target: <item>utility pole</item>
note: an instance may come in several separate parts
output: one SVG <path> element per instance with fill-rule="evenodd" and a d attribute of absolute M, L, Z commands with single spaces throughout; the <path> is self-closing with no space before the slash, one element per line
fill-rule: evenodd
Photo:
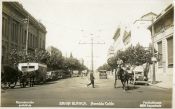
<path fill-rule="evenodd" d="M 93 60 L 94 62 L 93 57 L 94 59 L 93 54 L 93 38 L 91 38 L 91 61 L 92 67 L 91 65 L 92 71 L 93 73 L 93 69 L 95 68 L 93 68 L 94 64 Z"/>
<path fill-rule="evenodd" d="M 79 42 L 79 44 L 90 44 L 91 46 L 91 69 L 93 73 L 94 71 L 94 62 L 93 58 L 94 58 L 93 52 L 93 48 L 94 44 L 106 44 L 104 42 L 102 43 L 98 42 L 94 42 L 93 39 L 94 38 L 91 38 L 91 42 L 89 43 L 83 43 Z"/>

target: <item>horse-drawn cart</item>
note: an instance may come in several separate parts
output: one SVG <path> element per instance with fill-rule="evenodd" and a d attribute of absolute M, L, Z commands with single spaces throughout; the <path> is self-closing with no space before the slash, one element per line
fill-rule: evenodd
<path fill-rule="evenodd" d="M 35 84 L 45 83 L 46 82 L 47 66 L 43 64 L 37 63 L 19 63 L 18 65 L 18 69 L 21 73 L 20 82 L 21 87 L 26 87 L 26 85 L 30 84 L 28 85 L 33 86 Z"/>

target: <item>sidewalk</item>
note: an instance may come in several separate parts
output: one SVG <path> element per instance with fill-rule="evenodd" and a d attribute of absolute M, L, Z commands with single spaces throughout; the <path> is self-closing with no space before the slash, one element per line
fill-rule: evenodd
<path fill-rule="evenodd" d="M 150 85 L 157 87 L 168 89 L 172 89 L 173 87 L 173 73 L 169 72 L 170 73 L 164 73 L 160 71 L 158 71 L 156 72 L 156 76 L 155 80 L 156 78 L 156 83 L 154 84 L 152 84 L 153 76 L 151 72 L 149 76 L 149 81 Z"/>
<path fill-rule="evenodd" d="M 172 89 L 173 87 L 173 83 L 168 81 L 164 82 L 166 81 L 156 81 L 156 83 L 154 85 L 150 80 L 149 84 L 152 86 L 153 86 L 166 89 Z"/>

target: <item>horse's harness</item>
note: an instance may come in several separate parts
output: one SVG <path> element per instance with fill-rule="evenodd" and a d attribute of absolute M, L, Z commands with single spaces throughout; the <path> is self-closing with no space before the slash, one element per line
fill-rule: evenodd
<path fill-rule="evenodd" d="M 127 77 L 127 73 L 128 75 L 127 71 L 125 71 L 122 67 L 118 67 L 117 73 L 116 76 L 120 79 L 128 78 Z"/>

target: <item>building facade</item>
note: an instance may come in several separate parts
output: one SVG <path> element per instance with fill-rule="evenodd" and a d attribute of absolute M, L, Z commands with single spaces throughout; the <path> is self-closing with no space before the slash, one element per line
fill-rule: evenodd
<path fill-rule="evenodd" d="M 124 50 L 130 46 L 132 45 L 134 46 L 138 44 L 138 43 L 144 47 L 148 47 L 150 45 L 151 41 L 151 33 L 147 27 L 152 24 L 152 19 L 156 17 L 156 14 L 155 14 L 151 12 L 149 13 L 148 13 L 144 15 L 140 18 L 134 21 L 135 22 L 131 25 L 133 26 L 127 27 L 121 27 L 123 26 L 118 27 L 113 38 L 114 42 L 113 47 L 114 45 L 114 53 L 117 53 L 118 50 Z"/>
<path fill-rule="evenodd" d="M 25 19 L 29 18 L 28 29 L 28 51 L 33 51 L 37 48 L 41 49 L 45 49 L 46 37 L 46 30 L 45 26 L 35 19 L 31 14 L 26 11 L 20 3 L 16 2 L 2 2 L 2 55 L 1 53 L 2 59 L 2 64 L 8 64 L 8 55 L 12 49 L 16 49 L 17 51 L 22 50 L 26 50 L 26 46 L 27 28 L 27 24 Z"/>
<path fill-rule="evenodd" d="M 134 46 L 138 44 L 138 43 L 144 47 L 149 47 L 150 43 L 152 43 L 151 37 L 151 33 L 148 28 L 148 25 L 149 27 L 152 23 L 152 21 L 157 15 L 155 13 L 151 12 L 149 13 L 148 13 L 144 15 L 140 18 L 134 21 L 134 24 L 133 22 L 131 33 L 132 33 L 131 35 L 131 39 L 130 43 L 131 41 L 130 45 L 132 44 Z"/>
<path fill-rule="evenodd" d="M 116 51 L 123 50 L 125 49 L 127 44 L 128 44 L 130 40 L 131 34 L 130 30 L 129 30 L 125 27 L 119 26 L 117 29 L 113 38 L 114 42 L 113 43 L 114 54 L 118 52 Z"/>
<path fill-rule="evenodd" d="M 108 59 L 114 56 L 114 47 L 111 45 L 108 50 L 107 53 L 107 59 Z"/>
<path fill-rule="evenodd" d="M 148 27 L 150 30 L 152 34 L 152 36 L 154 43 L 154 48 L 158 51 L 159 57 L 159 58 L 156 64 L 156 81 L 169 81 L 168 84 L 172 82 L 173 72 L 173 51 L 174 45 L 173 47 L 174 41 L 173 43 L 174 23 L 174 6 L 175 5 L 171 4 L 158 15 L 154 20 L 152 24 Z"/>

